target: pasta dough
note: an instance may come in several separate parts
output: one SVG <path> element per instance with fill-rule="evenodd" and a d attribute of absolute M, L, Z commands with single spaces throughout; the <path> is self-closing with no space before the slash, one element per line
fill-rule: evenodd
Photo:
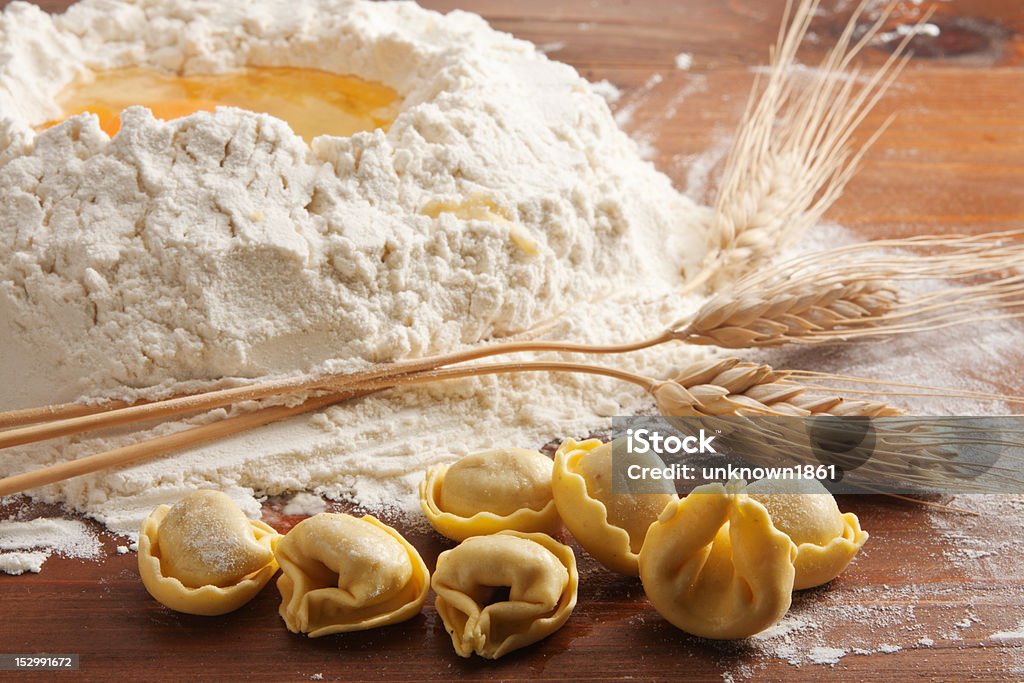
<path fill-rule="evenodd" d="M 662 492 L 634 494 L 621 492 L 628 490 L 628 481 L 615 482 L 618 493 L 613 492 L 612 442 L 602 444 L 601 440 L 593 439 L 580 442 L 567 438 L 556 451 L 552 488 L 557 509 L 566 526 L 585 549 L 606 567 L 622 574 L 636 576 L 638 555 L 649 527 L 667 505 L 678 499 L 670 481 L 657 482 L 665 487 Z M 639 464 L 663 466 L 659 461 Z M 630 455 L 639 460 L 644 456 Z"/>
<path fill-rule="evenodd" d="M 529 532 L 555 533 L 561 525 L 551 491 L 552 460 L 538 451 L 510 448 L 468 455 L 450 466 L 442 465 L 430 468 L 420 486 L 420 505 L 431 525 L 441 534 L 453 540 L 461 541 L 472 536 L 489 534 L 508 529 Z"/>
<path fill-rule="evenodd" d="M 219 615 L 235 610 L 253 598 L 269 581 L 278 568 L 274 555 L 274 548 L 280 535 L 263 522 L 249 520 L 228 496 L 218 491 L 200 490 L 191 493 L 173 506 L 160 505 L 144 521 L 140 532 L 138 560 L 141 578 L 147 590 L 156 600 L 176 611 L 201 615 Z"/>
<path fill-rule="evenodd" d="M 833 580 L 845 569 L 868 538 L 869 534 L 861 529 L 856 515 L 852 513 L 841 513 L 834 498 L 822 484 L 814 479 L 804 480 L 762 480 L 748 485 L 745 491 L 767 509 L 776 528 L 788 535 L 797 547 L 794 588 L 798 590 L 818 586 Z"/>
<path fill-rule="evenodd" d="M 432 583 L 437 596 L 435 606 L 449 633 L 456 651 L 463 658 L 475 653 L 486 658 L 496 659 L 514 650 L 531 644 L 553 633 L 567 621 L 576 604 L 578 576 L 574 554 L 571 549 L 544 534 L 504 531 L 494 535 L 472 537 L 439 556 Z"/>
<path fill-rule="evenodd" d="M 798 550 L 788 536 L 775 528 L 765 507 L 740 491 L 744 482 L 731 482 L 728 489 L 720 484 L 700 486 L 683 499 L 666 507 L 657 522 L 649 529 L 646 541 L 639 555 L 639 573 L 646 594 L 657 611 L 675 626 L 694 635 L 716 639 L 736 639 L 751 636 L 779 622 L 790 606 L 795 574 L 793 563 Z"/>
<path fill-rule="evenodd" d="M 336 633 L 369 629 L 410 619 L 421 611 L 429 588 L 429 572 L 419 553 L 395 530 L 369 515 L 359 518 L 344 514 L 320 513 L 297 524 L 277 545 L 276 554 L 283 572 L 277 583 L 282 599 L 279 612 L 290 631 L 316 637 Z"/>

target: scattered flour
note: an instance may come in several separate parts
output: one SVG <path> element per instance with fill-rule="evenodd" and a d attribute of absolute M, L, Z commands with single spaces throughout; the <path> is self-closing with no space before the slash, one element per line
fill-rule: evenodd
<path fill-rule="evenodd" d="M 674 62 L 677 69 L 685 71 L 689 70 L 693 64 L 693 54 L 683 52 L 676 55 Z"/>
<path fill-rule="evenodd" d="M 0 521 L 0 572 L 11 574 L 21 574 L 25 572 L 39 573 L 44 562 L 54 554 L 71 558 L 96 558 L 102 549 L 96 537 L 83 522 L 73 520 L 40 518 L 29 521 Z"/>
<path fill-rule="evenodd" d="M 563 50 L 564 50 L 567 45 L 566 41 L 552 41 L 554 42 L 544 43 L 537 46 L 538 51 L 545 54 L 549 54 Z"/>
<path fill-rule="evenodd" d="M 1024 640 L 1024 623 L 1020 624 L 1016 630 L 1008 631 L 1002 631 L 994 633 L 990 636 L 991 640 Z"/>
<path fill-rule="evenodd" d="M 622 90 L 606 79 L 589 83 L 591 90 L 602 97 L 607 102 L 611 104 L 615 103 L 621 99 L 622 95 Z"/>
<path fill-rule="evenodd" d="M 52 554 L 51 550 L 44 551 L 14 552 L 4 553 L 0 553 L 0 572 L 6 573 L 12 575 L 20 575 L 27 572 L 34 573 L 40 572 L 43 564 Z"/>
<path fill-rule="evenodd" d="M 716 185 L 716 179 L 715 174 L 721 170 L 732 146 L 733 136 L 722 134 L 716 137 L 710 146 L 703 151 L 696 154 L 678 156 L 673 161 L 673 166 L 685 176 L 682 185 L 684 193 L 695 201 L 709 201 L 711 197 L 711 191 Z"/>
<path fill-rule="evenodd" d="M 630 136 L 637 144 L 642 159 L 655 159 L 658 153 L 656 136 L 664 129 L 665 123 L 677 118 L 681 106 L 690 96 L 707 90 L 707 77 L 703 74 L 690 75 L 684 84 L 674 90 L 664 103 L 658 105 L 657 115 L 649 117 L 639 123 L 634 120 L 637 112 L 653 106 L 651 102 L 653 91 L 666 80 L 661 74 L 655 73 L 637 90 L 631 93 L 629 100 L 617 108 L 615 115 L 616 122 L 628 130 Z M 694 195 L 687 191 L 685 194 L 692 199 Z"/>
<path fill-rule="evenodd" d="M 784 619 L 774 626 L 753 636 L 753 641 L 769 641 L 780 639 L 788 642 L 792 642 L 791 635 L 816 630 L 820 626 L 813 621 L 789 613 Z"/>
<path fill-rule="evenodd" d="M 839 662 L 840 659 L 846 655 L 848 651 L 844 649 L 832 647 L 813 647 L 808 655 L 809 661 L 814 664 L 824 664 L 833 665 Z"/>
<path fill-rule="evenodd" d="M 299 492 L 292 497 L 282 510 L 283 514 L 291 516 L 312 516 L 325 511 L 327 507 L 326 503 L 320 496 L 305 492 Z"/>
<path fill-rule="evenodd" d="M 647 101 L 653 91 L 664 81 L 664 77 L 660 73 L 655 73 L 648 77 L 641 87 L 631 93 L 628 101 L 618 108 L 614 117 L 615 122 L 621 127 L 625 127 L 632 123 L 635 114 Z"/>

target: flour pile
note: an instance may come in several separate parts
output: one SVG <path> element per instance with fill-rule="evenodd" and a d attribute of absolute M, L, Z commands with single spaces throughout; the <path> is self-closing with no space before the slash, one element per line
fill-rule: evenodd
<path fill-rule="evenodd" d="M 0 320 L 0 410 L 73 400 L 149 398 L 260 378 L 344 370 L 542 328 L 544 336 L 601 343 L 634 340 L 682 316 L 698 302 L 673 295 L 685 272 L 703 259 L 707 210 L 674 190 L 617 127 L 605 101 L 570 67 L 549 60 L 531 44 L 493 30 L 478 16 L 458 11 L 443 16 L 407 3 L 321 1 L 224 3 L 199 0 L 83 1 L 57 17 L 16 1 L 0 14 Z M 33 492 L 37 498 L 65 504 L 127 534 L 151 508 L 201 486 L 224 490 L 257 515 L 256 495 L 306 489 L 372 506 L 408 507 L 424 466 L 491 446 L 535 446 L 564 436 L 580 436 L 643 404 L 635 391 L 605 379 L 534 376 L 472 380 L 363 400 L 109 474 L 83 477 Z M 78 115 L 40 134 L 34 128 L 62 114 L 55 100 L 63 87 L 91 71 L 140 66 L 189 73 L 223 72 L 245 66 L 315 67 L 383 83 L 401 95 L 400 112 L 388 129 L 307 142 L 271 116 L 226 107 L 165 122 L 138 106 L 124 111 L 120 133 L 109 139 L 92 115 Z M 0 451 L 0 476 L 25 471 L 221 417 L 222 411 L 130 435 L 121 432 Z M 697 351 L 674 349 L 615 360 L 620 367 L 662 375 L 694 358 Z"/>

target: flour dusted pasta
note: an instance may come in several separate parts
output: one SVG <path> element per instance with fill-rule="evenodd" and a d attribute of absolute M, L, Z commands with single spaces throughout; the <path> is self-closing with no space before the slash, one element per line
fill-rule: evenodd
<path fill-rule="evenodd" d="M 153 597 L 166 606 L 177 611 L 201 615 L 219 615 L 235 610 L 253 598 L 269 581 L 278 568 L 273 552 L 280 534 L 264 523 L 247 519 L 245 515 L 227 495 L 210 489 L 192 492 L 173 506 L 160 505 L 143 522 L 139 539 L 139 570 L 145 587 Z"/>

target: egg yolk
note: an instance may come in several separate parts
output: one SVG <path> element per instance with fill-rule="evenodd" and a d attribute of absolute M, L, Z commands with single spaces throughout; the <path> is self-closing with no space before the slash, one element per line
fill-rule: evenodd
<path fill-rule="evenodd" d="M 272 115 L 287 122 L 295 132 L 308 141 L 319 135 L 348 136 L 358 132 L 388 127 L 397 114 L 399 96 L 392 88 L 348 75 L 341 75 L 314 69 L 287 67 L 251 67 L 239 71 L 221 74 L 179 76 L 151 69 L 133 68 L 91 73 L 69 85 L 57 99 L 65 115 L 40 127 L 47 128 L 75 115 L 90 111 L 98 117 L 102 130 L 112 137 L 120 129 L 120 112 L 128 106 L 139 105 L 149 108 L 157 119 L 170 120 L 201 111 L 212 111 L 219 106 L 229 106 Z"/>

